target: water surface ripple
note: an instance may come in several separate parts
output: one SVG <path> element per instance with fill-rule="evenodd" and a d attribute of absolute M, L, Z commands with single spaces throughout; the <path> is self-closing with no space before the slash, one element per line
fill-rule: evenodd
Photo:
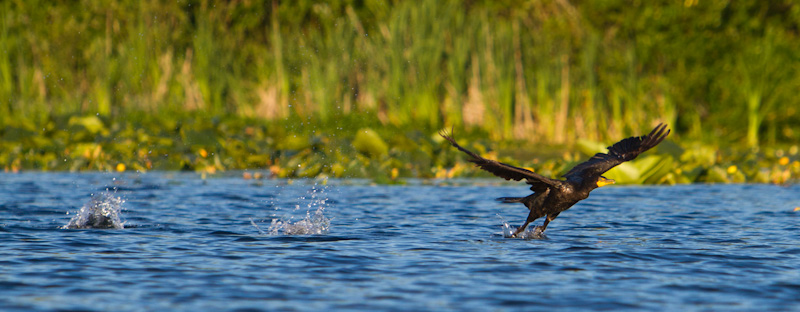
<path fill-rule="evenodd" d="M 494 197 L 527 195 L 526 186 L 485 180 L 449 181 L 445 184 L 414 181 L 408 186 L 373 186 L 353 180 L 329 180 L 327 185 L 315 185 L 313 181 L 252 180 L 230 177 L 203 180 L 192 174 L 162 173 L 112 175 L 108 174 L 27 173 L 0 176 L 0 311 L 92 310 L 107 311 L 175 310 L 180 311 L 213 310 L 265 311 L 282 310 L 540 310 L 558 308 L 573 310 L 800 310 L 800 210 L 800 186 L 746 185 L 695 185 L 640 187 L 610 187 L 599 189 L 549 225 L 545 239 L 503 239 L 501 226 L 504 220 L 517 227 L 526 215 L 525 207 L 494 202 Z M 105 190 L 121 200 L 124 229 L 62 229 L 79 209 Z M 301 235 L 268 230 L 273 219 L 295 225 L 320 211 L 330 223 L 325 234 Z"/>

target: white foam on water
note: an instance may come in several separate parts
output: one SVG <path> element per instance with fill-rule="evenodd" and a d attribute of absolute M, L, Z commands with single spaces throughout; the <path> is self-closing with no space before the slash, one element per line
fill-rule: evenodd
<path fill-rule="evenodd" d="M 123 207 L 124 200 L 115 196 L 108 190 L 102 193 L 94 195 L 77 213 L 62 229 L 76 229 L 103 228 L 124 229 L 124 222 L 121 220 L 120 213 Z"/>

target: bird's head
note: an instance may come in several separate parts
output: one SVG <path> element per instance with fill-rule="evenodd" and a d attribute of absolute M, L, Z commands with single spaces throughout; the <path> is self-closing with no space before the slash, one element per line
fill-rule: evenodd
<path fill-rule="evenodd" d="M 615 182 L 615 180 L 606 178 L 602 176 L 601 175 L 597 182 L 597 186 L 600 187 L 616 183 Z"/>

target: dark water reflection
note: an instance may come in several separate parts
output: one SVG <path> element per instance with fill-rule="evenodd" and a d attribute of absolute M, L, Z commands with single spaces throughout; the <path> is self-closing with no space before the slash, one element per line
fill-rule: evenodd
<path fill-rule="evenodd" d="M 526 214 L 524 207 L 497 203 L 494 197 L 526 195 L 525 185 L 495 184 L 491 181 L 457 181 L 456 185 L 371 186 L 356 181 L 330 181 L 326 187 L 308 181 L 289 184 L 285 181 L 250 181 L 235 177 L 203 180 L 192 174 L 154 173 L 135 175 L 27 173 L 0 177 L 0 310 L 333 310 L 541 310 L 551 308 L 602 310 L 800 310 L 800 216 L 799 186 L 745 185 L 698 185 L 663 187 L 611 187 L 601 189 L 550 224 L 545 239 L 527 240 L 502 238 L 502 219 L 518 226 Z M 81 206 L 108 187 L 117 187 L 115 195 L 123 198 L 125 229 L 60 229 Z M 328 233 L 320 235 L 263 235 L 252 223 L 267 232 L 274 217 L 294 224 L 321 207 L 331 224 Z"/>

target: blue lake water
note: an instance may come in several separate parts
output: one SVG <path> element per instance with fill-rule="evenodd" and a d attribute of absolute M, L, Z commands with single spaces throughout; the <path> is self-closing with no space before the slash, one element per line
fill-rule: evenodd
<path fill-rule="evenodd" d="M 559 308 L 574 310 L 800 310 L 800 210 L 800 186 L 748 185 L 615 186 L 602 188 L 551 222 L 543 239 L 503 238 L 503 222 L 518 226 L 528 213 L 522 205 L 497 203 L 495 197 L 528 195 L 527 186 L 490 180 L 414 181 L 405 186 L 372 186 L 360 180 L 329 180 L 325 186 L 314 181 L 244 180 L 240 175 L 202 180 L 197 174 L 176 173 L 119 174 L 27 173 L 0 175 L 0 311 L 96 310 L 113 311 L 168 310 L 172 311 L 377 310 L 541 310 Z M 84 206 L 117 207 L 123 229 L 65 229 Z"/>

